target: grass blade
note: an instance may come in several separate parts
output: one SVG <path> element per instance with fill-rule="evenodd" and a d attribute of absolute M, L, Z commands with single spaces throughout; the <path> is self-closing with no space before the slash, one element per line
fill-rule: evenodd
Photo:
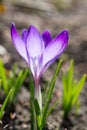
<path fill-rule="evenodd" d="M 59 72 L 62 61 L 60 60 L 58 64 L 54 74 L 50 83 L 49 88 L 49 89 L 46 101 L 45 102 L 42 112 L 42 124 L 44 125 L 45 124 L 46 116 L 48 109 L 49 105 L 53 92 L 54 85 L 56 81 L 57 76 Z"/>
<path fill-rule="evenodd" d="M 6 76 L 5 69 L 1 60 L 0 58 L 0 74 L 2 81 L 4 91 L 7 96 L 8 91 L 7 82 Z"/>
<path fill-rule="evenodd" d="M 30 109 L 31 115 L 31 130 L 35 130 L 35 126 L 36 128 L 36 130 L 37 130 L 37 126 L 36 117 L 34 105 L 34 86 L 32 76 L 29 70 L 29 78 L 30 78 L 29 82 L 30 96 L 30 103 L 31 111 Z"/>
<path fill-rule="evenodd" d="M 37 100 L 35 99 L 34 103 L 36 115 L 37 121 L 37 126 L 38 130 L 42 130 L 42 126 L 41 113 L 39 105 Z"/>
<path fill-rule="evenodd" d="M 84 85 L 86 78 L 86 74 L 84 74 L 78 83 L 76 87 L 76 88 L 73 98 L 72 104 L 73 106 L 76 101 Z"/>
<path fill-rule="evenodd" d="M 0 118 L 1 120 L 4 113 L 5 108 L 8 102 L 10 96 L 13 91 L 13 89 L 11 89 L 8 94 L 1 108 L 0 113 Z"/>
<path fill-rule="evenodd" d="M 46 116 L 47 118 L 54 109 L 57 105 L 59 101 L 59 99 L 57 99 L 50 107 L 47 112 Z"/>
<path fill-rule="evenodd" d="M 11 98 L 11 102 L 12 102 L 16 101 L 15 100 L 15 96 L 17 96 L 17 92 L 18 93 L 20 88 L 24 81 L 28 73 L 28 69 L 26 69 L 24 73 L 22 70 L 20 71 L 16 80 L 13 87 L 13 93 Z M 13 100 L 14 100 L 14 101 L 13 101 Z"/>

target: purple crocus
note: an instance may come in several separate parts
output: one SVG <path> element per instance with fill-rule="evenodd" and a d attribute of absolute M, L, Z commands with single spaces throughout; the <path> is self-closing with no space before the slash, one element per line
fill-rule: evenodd
<path fill-rule="evenodd" d="M 56 60 L 65 49 L 68 43 L 68 32 L 67 30 L 63 30 L 59 35 L 57 35 L 53 40 L 50 33 L 48 30 L 45 30 L 41 35 L 40 32 L 33 26 L 31 26 L 27 29 L 23 29 L 21 37 L 17 31 L 14 23 L 12 23 L 11 26 L 11 37 L 14 45 L 19 54 L 25 59 L 29 66 L 33 75 L 34 80 L 35 84 L 35 96 L 38 101 L 40 108 L 42 106 L 40 85 L 39 84 L 40 78 L 44 71 Z"/>

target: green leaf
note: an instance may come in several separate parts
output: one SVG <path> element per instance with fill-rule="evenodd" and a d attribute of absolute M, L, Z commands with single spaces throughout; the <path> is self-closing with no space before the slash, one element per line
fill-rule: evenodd
<path fill-rule="evenodd" d="M 68 85 L 69 87 L 67 88 L 71 90 L 71 85 L 73 80 L 73 76 L 74 72 L 73 74 L 74 68 L 74 61 L 72 59 L 70 62 L 70 67 L 68 73 L 68 77 L 67 75 L 68 79 Z"/>
<path fill-rule="evenodd" d="M 36 98 L 34 102 L 36 114 L 37 116 L 40 115 L 41 115 L 40 108 L 37 100 Z"/>
<path fill-rule="evenodd" d="M 70 67 L 67 73 L 65 75 L 64 73 L 62 77 L 63 89 L 63 94 L 62 101 L 62 105 L 64 112 L 64 117 L 66 117 L 70 114 L 69 113 L 74 105 L 75 105 L 78 97 L 82 89 L 85 82 L 86 76 L 87 75 L 83 75 L 80 81 L 77 83 L 75 79 L 74 81 L 74 62 L 72 59 L 70 62 Z"/>
<path fill-rule="evenodd" d="M 57 99 L 50 107 L 47 112 L 46 116 L 47 118 L 54 109 L 57 105 L 59 101 L 59 99 Z"/>
<path fill-rule="evenodd" d="M 74 105 L 82 89 L 84 85 L 86 78 L 86 74 L 84 74 L 78 83 L 76 87 L 76 88 L 73 98 L 72 103 L 72 107 Z"/>
<path fill-rule="evenodd" d="M 42 122 L 40 109 L 39 105 L 37 100 L 35 99 L 34 103 L 36 114 L 37 121 L 38 129 L 39 130 L 43 129 L 42 128 Z"/>
<path fill-rule="evenodd" d="M 31 118 L 31 130 L 35 130 L 35 126 L 36 128 L 36 130 L 37 130 L 37 126 L 36 117 L 34 103 L 34 86 L 32 76 L 29 70 L 29 78 L 30 78 L 29 82 L 30 96 L 30 104 L 31 110 L 30 108 Z"/>
<path fill-rule="evenodd" d="M 14 84 L 13 85 L 13 92 L 11 96 L 10 102 L 14 102 L 15 101 L 15 97 L 16 97 L 18 93 L 20 88 L 24 81 L 28 73 L 28 69 L 26 69 L 24 73 L 22 70 L 21 70 L 18 75 L 17 79 L 16 79 Z"/>
<path fill-rule="evenodd" d="M 9 75 L 8 84 L 8 88 L 10 89 L 15 86 L 12 85 L 16 83 L 15 81 L 17 80 L 17 68 L 18 70 L 16 63 L 13 67 L 13 69 Z"/>
<path fill-rule="evenodd" d="M 6 76 L 5 69 L 1 60 L 0 58 L 0 76 L 2 80 L 2 83 L 5 94 L 7 95 L 8 91 L 7 80 Z"/>
<path fill-rule="evenodd" d="M 46 116 L 48 109 L 49 105 L 53 92 L 54 85 L 56 81 L 60 68 L 62 61 L 61 59 L 58 64 L 54 74 L 51 81 L 49 86 L 49 90 L 47 96 L 44 106 L 42 110 L 42 123 L 44 127 L 44 125 L 46 120 Z"/>
<path fill-rule="evenodd" d="M 11 93 L 12 95 L 13 89 L 11 89 L 8 94 L 1 108 L 0 113 L 0 119 L 2 119 L 5 109 L 6 106 L 9 100 Z"/>
<path fill-rule="evenodd" d="M 64 80 L 63 83 L 65 82 L 64 89 L 64 101 L 66 109 L 65 107 L 66 110 L 69 106 L 69 103 L 70 101 L 71 103 L 70 99 L 71 101 L 71 97 L 73 88 L 73 76 L 74 72 L 73 74 L 74 68 L 74 62 L 72 59 L 70 62 L 70 67 L 66 75 L 65 76 L 65 80 L 63 79 Z M 64 78 L 64 77 L 63 76 L 63 78 Z"/>
<path fill-rule="evenodd" d="M 49 82 L 45 83 L 44 90 L 42 94 L 43 103 L 46 99 L 46 92 L 47 94 L 49 89 L 48 86 L 49 83 L 47 83 Z"/>

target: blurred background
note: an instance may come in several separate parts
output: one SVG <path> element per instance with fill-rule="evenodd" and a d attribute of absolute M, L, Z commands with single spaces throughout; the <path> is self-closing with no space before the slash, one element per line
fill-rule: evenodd
<path fill-rule="evenodd" d="M 23 61 L 16 52 L 12 44 L 10 33 L 10 25 L 12 21 L 14 21 L 19 32 L 21 33 L 21 32 L 23 28 L 27 28 L 31 25 L 32 25 L 36 26 L 42 33 L 45 29 L 49 29 L 50 30 L 53 37 L 57 35 L 58 33 L 64 29 L 68 29 L 69 31 L 70 38 L 68 47 L 66 51 L 65 50 L 65 54 L 69 54 L 66 56 L 67 55 L 63 56 L 66 58 L 67 56 L 74 59 L 76 64 L 78 64 L 80 71 L 87 72 L 87 26 L 87 0 L 0 0 L 0 56 L 3 60 L 3 63 L 8 64 L 10 63 L 10 67 L 16 60 L 16 62 Z"/>

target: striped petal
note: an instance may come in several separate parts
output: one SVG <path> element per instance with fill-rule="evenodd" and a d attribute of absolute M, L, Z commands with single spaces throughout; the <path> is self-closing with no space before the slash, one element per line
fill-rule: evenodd
<path fill-rule="evenodd" d="M 47 30 L 45 30 L 42 35 L 44 41 L 45 47 L 50 43 L 52 39 L 51 36 L 50 32 Z"/>
<path fill-rule="evenodd" d="M 22 40 L 26 43 L 28 31 L 27 29 L 23 29 L 22 34 Z"/>
<path fill-rule="evenodd" d="M 26 63 L 29 63 L 26 50 L 25 43 L 22 39 L 20 35 L 19 35 L 17 31 L 14 23 L 12 23 L 11 26 L 11 37 L 14 45 L 19 54 L 28 62 Z"/>
<path fill-rule="evenodd" d="M 42 37 L 38 31 L 34 26 L 30 26 L 29 31 L 28 29 L 27 42 L 27 52 L 29 53 L 29 57 L 34 57 L 32 58 L 40 56 L 42 53 L 44 49 L 44 43 Z"/>
<path fill-rule="evenodd" d="M 49 44 L 45 49 L 43 53 L 43 66 L 47 66 L 46 65 L 48 66 L 54 62 L 58 57 L 65 49 L 67 45 L 69 37 L 68 39 L 68 32 L 69 31 L 65 30 L 59 34 L 56 38 L 51 41 L 51 43 L 49 43 Z"/>

